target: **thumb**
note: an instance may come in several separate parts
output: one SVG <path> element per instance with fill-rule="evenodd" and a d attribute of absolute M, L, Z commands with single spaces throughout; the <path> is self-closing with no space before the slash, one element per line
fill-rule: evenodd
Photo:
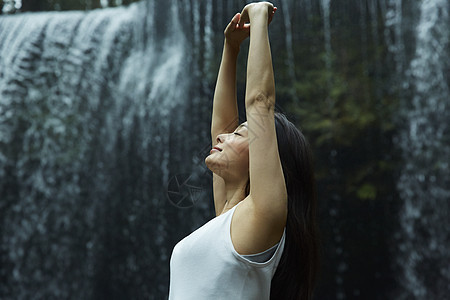
<path fill-rule="evenodd" d="M 240 27 L 244 27 L 244 25 L 246 22 L 250 22 L 248 14 L 247 7 L 244 7 L 243 11 L 240 14 L 239 22 L 238 26 Z"/>

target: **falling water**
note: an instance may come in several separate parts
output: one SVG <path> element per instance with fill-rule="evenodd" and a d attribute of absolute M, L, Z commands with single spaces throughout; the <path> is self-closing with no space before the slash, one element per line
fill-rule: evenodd
<path fill-rule="evenodd" d="M 44 298 L 108 298 L 115 292 L 115 297 L 166 294 L 168 273 L 166 266 L 171 249 L 167 249 L 168 240 L 179 239 L 169 221 L 176 217 L 167 202 L 166 187 L 171 178 L 184 170 L 193 173 L 191 162 L 180 164 L 184 157 L 197 154 L 204 142 L 196 141 L 195 137 L 181 148 L 181 129 L 193 122 L 185 117 L 193 99 L 188 97 L 188 66 L 184 58 L 189 54 L 178 14 L 178 1 L 164 2 L 163 9 L 151 9 L 159 5 L 148 1 L 121 8 L 98 10 L 87 13 L 78 12 L 23 14 L 0 18 L 0 161 L 1 256 L 2 260 L 0 297 L 13 297 L 17 299 Z M 157 15 L 168 21 L 163 24 L 154 21 Z M 195 126 L 200 127 L 202 123 L 197 120 Z"/>
<path fill-rule="evenodd" d="M 388 0 L 388 4 L 385 5 L 384 1 L 380 1 L 381 5 L 386 10 L 385 15 L 385 23 L 386 27 L 385 32 L 385 38 L 390 51 L 394 54 L 395 64 L 397 73 L 400 74 L 403 72 L 405 63 L 404 62 L 405 59 L 403 37 L 403 27 L 402 18 L 403 14 L 402 9 L 402 0 Z M 389 34 L 391 30 L 394 34 Z"/>
<path fill-rule="evenodd" d="M 399 145 L 403 153 L 404 164 L 398 184 L 398 188 L 404 203 L 400 213 L 401 226 L 399 252 L 400 250 L 399 263 L 402 273 L 401 285 L 405 286 L 398 299 L 443 299 L 450 295 L 450 253 L 448 248 L 450 221 L 450 182 L 449 167 L 450 147 L 449 138 L 450 134 L 449 79 L 448 75 L 449 65 L 449 3 L 445 0 L 437 1 L 422 1 L 420 7 L 420 19 L 416 28 L 416 42 L 415 55 L 404 74 L 406 79 L 404 87 L 411 91 L 411 97 L 404 99 L 404 128 L 399 137 Z"/>
<path fill-rule="evenodd" d="M 331 65 L 332 57 L 331 40 L 330 17 L 330 0 L 321 0 L 321 6 L 323 14 L 323 25 L 325 44 L 325 65 L 330 74 L 328 76 L 328 89 L 331 90 L 332 83 L 331 82 Z"/>
<path fill-rule="evenodd" d="M 290 10 L 293 5 L 289 4 L 288 0 L 283 0 L 282 3 L 283 18 L 285 29 L 286 49 L 287 55 L 286 60 L 286 64 L 288 68 L 289 75 L 292 81 L 292 83 L 296 83 L 295 68 L 295 63 L 293 45 L 292 28 L 291 23 Z"/>
<path fill-rule="evenodd" d="M 369 4 L 369 11 L 371 22 L 371 33 L 374 45 L 380 45 L 380 40 L 378 32 L 378 5 L 376 0 L 372 0 Z M 381 97 L 382 92 L 381 87 L 381 75 L 382 69 L 380 56 L 377 51 L 377 58 L 375 66 L 375 73 L 376 91 L 376 95 L 378 102 Z"/>
<path fill-rule="evenodd" d="M 204 63 L 203 74 L 212 74 L 211 69 L 211 65 L 215 51 L 213 41 L 213 29 L 212 25 L 213 13 L 213 5 L 211 1 L 206 2 L 205 21 L 203 38 L 204 48 L 204 56 L 203 61 Z M 209 77 L 208 80 L 203 80 L 203 87 L 205 94 L 211 94 L 207 85 L 207 83 L 213 79 Z M 200 27 L 200 24 L 195 25 Z"/>

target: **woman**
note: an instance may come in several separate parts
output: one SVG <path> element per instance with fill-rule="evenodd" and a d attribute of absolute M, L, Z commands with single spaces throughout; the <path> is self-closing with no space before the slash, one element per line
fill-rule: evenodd
<path fill-rule="evenodd" d="M 211 131 L 213 148 L 204 162 L 213 173 L 213 188 L 216 217 L 177 244 L 173 251 L 171 261 L 171 277 L 169 299 L 311 299 L 317 266 L 317 253 L 314 179 L 309 148 L 302 134 L 282 115 L 274 112 L 275 102 L 275 90 L 268 32 L 268 26 L 276 11 L 276 7 L 267 2 L 248 4 L 240 14 L 235 15 L 225 30 L 225 39 L 222 59 L 214 96 Z M 247 122 L 238 125 L 238 113 L 236 101 L 236 61 L 241 42 L 250 35 L 250 41 L 247 70 L 247 83 L 245 99 Z"/>

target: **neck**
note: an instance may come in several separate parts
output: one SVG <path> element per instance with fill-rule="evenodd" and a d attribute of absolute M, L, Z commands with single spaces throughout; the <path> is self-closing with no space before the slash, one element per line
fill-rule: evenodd
<path fill-rule="evenodd" d="M 245 192 L 246 187 L 247 183 L 247 179 L 243 180 L 242 180 L 234 182 L 233 181 L 229 182 L 225 181 L 226 197 L 226 201 L 225 205 L 224 210 L 226 210 L 230 209 L 236 205 L 241 201 L 247 196 Z"/>

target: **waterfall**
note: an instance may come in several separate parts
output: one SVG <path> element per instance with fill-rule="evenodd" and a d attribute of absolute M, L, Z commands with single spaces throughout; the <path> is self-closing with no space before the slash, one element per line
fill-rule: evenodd
<path fill-rule="evenodd" d="M 183 214 L 168 202 L 167 186 L 171 178 L 182 172 L 196 173 L 192 160 L 181 164 L 187 157 L 197 155 L 209 141 L 194 136 L 187 143 L 181 129 L 195 122 L 194 127 L 207 132 L 208 118 L 200 115 L 200 121 L 185 118 L 194 98 L 190 92 L 188 77 L 189 63 L 184 58 L 190 56 L 179 14 L 178 1 L 159 3 L 148 1 L 126 7 L 80 12 L 22 14 L 0 17 L 0 228 L 1 244 L 0 297 L 12 297 L 17 299 L 50 298 L 103 299 L 125 295 L 135 298 L 167 293 L 168 261 L 172 249 L 166 247 L 183 235 L 170 224 L 171 220 Z M 190 226 L 197 224 L 192 219 L 184 217 Z M 162 17 L 165 23 L 153 21 Z"/>
<path fill-rule="evenodd" d="M 405 59 L 404 50 L 403 26 L 402 19 L 403 15 L 402 8 L 402 0 L 388 0 L 388 7 L 386 8 L 385 17 L 386 30 L 385 31 L 385 38 L 389 46 L 389 50 L 394 54 L 394 58 L 396 67 L 396 71 L 399 75 L 404 69 L 404 64 Z M 380 1 L 380 2 L 384 8 L 384 1 Z M 393 33 L 394 34 L 390 34 L 390 28 Z"/>
<path fill-rule="evenodd" d="M 445 299 L 450 293 L 450 253 L 448 248 L 450 221 L 450 176 L 448 171 L 450 152 L 449 134 L 450 130 L 449 83 L 449 17 L 449 1 L 440 1 L 422 1 L 420 5 L 420 17 L 416 29 L 416 45 L 414 57 L 409 64 L 408 70 L 404 73 L 406 80 L 404 87 L 411 90 L 411 96 L 404 100 L 404 129 L 400 132 L 398 144 L 403 153 L 404 164 L 398 184 L 398 188 L 404 204 L 400 212 L 400 221 L 401 225 L 399 250 L 401 254 L 399 264 L 402 271 L 402 284 L 404 288 L 398 299 Z"/>
<path fill-rule="evenodd" d="M 292 81 L 292 83 L 296 83 L 295 68 L 295 63 L 293 45 L 292 29 L 290 13 L 289 12 L 291 8 L 288 6 L 290 5 L 287 0 L 282 0 L 282 6 L 283 18 L 285 29 L 286 48 L 287 55 L 286 60 L 286 64 L 288 68 L 289 75 Z M 295 95 L 295 91 L 293 94 Z"/>
<path fill-rule="evenodd" d="M 211 194 L 212 177 L 203 162 L 210 149 L 211 100 L 223 45 L 223 31 L 233 15 L 250 1 L 149 0 L 122 7 L 82 12 L 27 13 L 0 17 L 0 299 L 7 299 L 164 299 L 168 294 L 169 260 L 174 244 L 213 217 Z M 450 183 L 449 172 L 449 28 L 448 1 L 357 0 L 339 3 L 329 0 L 281 1 L 276 4 L 279 9 L 269 30 L 277 91 L 277 105 L 286 109 L 312 143 L 318 169 L 319 205 L 323 244 L 323 268 L 316 299 L 382 298 L 387 299 L 443 299 L 449 294 L 450 266 L 448 247 Z M 239 56 L 237 78 L 239 107 L 243 113 L 247 50 L 244 45 Z"/>
<path fill-rule="evenodd" d="M 331 67 L 332 59 L 331 39 L 330 18 L 330 9 L 331 1 L 329 0 L 321 0 L 321 6 L 323 14 L 323 28 L 324 34 L 325 56 L 325 65 L 330 74 L 328 74 L 328 88 L 330 91 L 332 87 L 331 76 L 331 71 L 332 65 Z"/>
<path fill-rule="evenodd" d="M 380 45 L 380 41 L 378 33 L 378 21 L 377 2 L 376 0 L 372 0 L 369 4 L 369 11 L 371 22 L 371 32 L 374 46 L 375 45 Z M 375 66 L 375 72 L 376 92 L 377 100 L 379 100 L 381 96 L 382 91 L 380 86 L 381 80 L 381 75 L 382 69 L 380 56 L 381 55 L 377 54 L 377 60 Z"/>

